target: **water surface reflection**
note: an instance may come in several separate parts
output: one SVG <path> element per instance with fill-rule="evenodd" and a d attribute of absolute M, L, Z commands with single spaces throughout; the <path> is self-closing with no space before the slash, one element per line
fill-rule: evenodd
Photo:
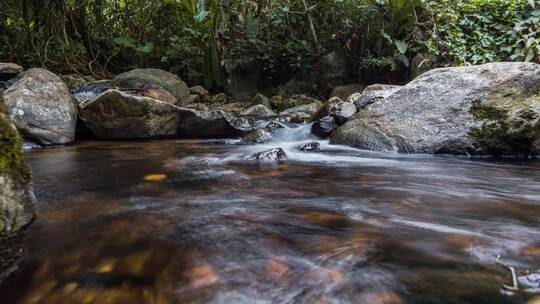
<path fill-rule="evenodd" d="M 500 287 L 511 282 L 508 270 L 495 264 L 496 254 L 501 254 L 506 262 L 522 269 L 540 269 L 540 162 L 518 162 L 471 161 L 457 158 L 389 155 L 323 146 L 322 153 L 298 155 L 278 164 L 258 164 L 241 157 L 261 147 L 242 147 L 207 141 L 161 141 L 140 143 L 85 142 L 66 148 L 37 151 L 28 155 L 33 166 L 36 194 L 39 199 L 39 218 L 31 228 L 26 239 L 27 255 L 20 273 L 1 288 L 1 303 L 498 303 L 538 301 L 534 294 L 506 295 Z"/>

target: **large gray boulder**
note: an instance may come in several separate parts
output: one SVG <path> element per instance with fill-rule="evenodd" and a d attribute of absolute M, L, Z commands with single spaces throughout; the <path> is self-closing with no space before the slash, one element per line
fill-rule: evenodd
<path fill-rule="evenodd" d="M 144 139 L 170 137 L 176 136 L 179 122 L 179 111 L 183 109 L 166 102 L 143 96 L 136 96 L 117 90 L 108 90 L 95 98 L 84 102 L 79 105 L 80 117 L 95 136 L 101 139 L 119 139 L 121 138 Z"/>
<path fill-rule="evenodd" d="M 34 217 L 34 203 L 35 199 L 32 188 L 30 170 L 21 151 L 21 140 L 15 127 L 9 119 L 4 107 L 4 103 L 0 94 L 0 215 L 0 282 L 14 267 L 15 263 L 21 255 L 22 251 L 22 235 L 25 229 L 32 221 Z"/>
<path fill-rule="evenodd" d="M 149 85 L 158 85 L 170 92 L 177 100 L 178 104 L 183 104 L 189 101 L 190 93 L 189 89 L 185 82 L 183 81 L 176 75 L 160 69 L 135 69 L 116 76 L 113 80 L 113 84 L 122 88 L 131 89 L 137 89 L 139 90 Z"/>
<path fill-rule="evenodd" d="M 394 91 L 389 95 L 367 106 L 345 124 L 338 129 L 331 141 L 336 144 L 346 144 L 365 149 L 378 150 L 394 150 L 407 153 L 437 153 L 491 155 L 523 155 L 538 154 L 540 150 L 540 65 L 533 63 L 492 63 L 476 66 L 434 69 L 423 74 L 407 85 Z"/>
<path fill-rule="evenodd" d="M 56 75 L 44 69 L 34 68 L 36 69 L 30 69 L 21 74 L 16 82 L 4 92 L 4 97 L 6 105 L 17 128 L 25 137 L 42 145 L 48 145 L 65 144 L 74 140 L 77 117 L 77 107 L 63 81 Z"/>

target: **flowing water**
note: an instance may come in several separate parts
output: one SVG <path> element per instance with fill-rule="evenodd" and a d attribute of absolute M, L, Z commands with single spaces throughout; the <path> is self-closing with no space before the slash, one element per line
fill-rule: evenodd
<path fill-rule="evenodd" d="M 321 143 L 321 152 L 299 152 L 295 147 L 311 140 L 308 126 L 279 129 L 275 143 L 251 146 L 238 145 L 236 141 L 81 142 L 72 146 L 27 153 L 33 168 L 39 212 L 25 239 L 26 254 L 19 272 L 0 288 L 0 303 L 413 303 L 538 303 L 540 278 L 534 272 L 540 268 L 540 161 L 520 161 L 470 160 L 454 157 L 408 156 L 389 153 L 375 153 Z M 253 154 L 274 147 L 283 147 L 289 158 L 278 163 L 260 163 L 248 159 Z M 494 262 L 499 254 L 504 264 L 515 266 L 522 291 L 512 292 L 501 287 L 513 284 L 510 270 Z"/>

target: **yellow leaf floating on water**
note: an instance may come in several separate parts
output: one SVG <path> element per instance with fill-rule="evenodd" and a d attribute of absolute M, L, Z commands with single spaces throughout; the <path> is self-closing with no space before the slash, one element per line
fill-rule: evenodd
<path fill-rule="evenodd" d="M 167 179 L 167 176 L 164 174 L 149 174 L 151 175 L 147 175 L 144 177 L 144 181 L 155 182 L 161 182 Z"/>
<path fill-rule="evenodd" d="M 64 292 L 66 293 L 70 293 L 77 289 L 78 288 L 78 284 L 73 282 L 74 283 L 70 283 L 64 286 Z"/>
<path fill-rule="evenodd" d="M 114 267 L 115 262 L 113 261 L 106 261 L 99 267 L 98 272 L 99 273 L 107 273 L 112 271 Z"/>

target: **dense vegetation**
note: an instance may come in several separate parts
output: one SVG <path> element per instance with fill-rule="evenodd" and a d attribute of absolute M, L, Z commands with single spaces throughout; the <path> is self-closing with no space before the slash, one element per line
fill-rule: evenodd
<path fill-rule="evenodd" d="M 411 63 L 431 65 L 470 64 L 504 60 L 519 61 L 540 61 L 540 0 L 257 0 L 43 0 L 1 0 L 0 5 L 0 61 L 12 61 L 27 66 L 43 66 L 59 73 L 92 74 L 101 78 L 137 66 L 162 67 L 178 74 L 189 83 L 204 83 L 209 87 L 222 87 L 227 68 L 248 58 L 255 59 L 262 64 L 270 80 L 317 68 L 321 57 L 331 51 L 339 50 L 347 57 L 351 81 L 372 82 L 375 74 L 387 81 L 404 81 L 411 77 Z"/>

